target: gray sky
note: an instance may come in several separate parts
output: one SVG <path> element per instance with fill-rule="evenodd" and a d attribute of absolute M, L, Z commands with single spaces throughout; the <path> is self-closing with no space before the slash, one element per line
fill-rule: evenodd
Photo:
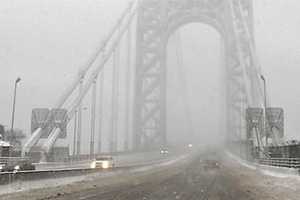
<path fill-rule="evenodd" d="M 0 67 L 1 71 L 0 88 L 0 122 L 6 125 L 10 124 L 13 83 L 17 76 L 21 77 L 22 81 L 19 87 L 16 118 L 16 127 L 28 130 L 30 126 L 30 116 L 32 107 L 51 107 L 60 95 L 65 85 L 69 84 L 77 73 L 78 69 L 90 56 L 126 4 L 126 0 L 51 0 L 46 1 L 34 0 L 1 0 L 0 7 Z M 300 130 L 299 116 L 300 112 L 300 87 L 298 87 L 300 70 L 300 42 L 299 38 L 300 32 L 300 2 L 296 0 L 254 0 L 255 6 L 255 24 L 257 51 L 260 61 L 267 78 L 269 95 L 274 106 L 284 107 L 286 114 L 286 129 L 288 136 L 294 136 L 300 138 L 297 134 Z M 212 76 L 219 70 L 218 63 L 214 61 L 213 52 L 218 50 L 218 42 L 213 41 L 218 38 L 218 34 L 211 35 L 214 30 L 205 31 L 204 26 L 192 24 L 185 28 L 192 27 L 200 31 L 201 37 L 183 30 L 183 40 L 186 45 L 185 49 L 192 49 L 201 52 L 201 49 L 208 49 L 209 55 L 201 57 L 201 61 L 196 61 L 197 55 L 192 55 L 185 60 L 196 59 L 187 65 L 190 90 L 202 89 L 205 95 L 188 97 L 192 107 L 201 113 L 201 109 L 216 105 L 211 103 L 218 98 L 218 94 L 211 94 L 200 85 L 207 84 L 218 91 L 218 79 L 205 79 L 206 76 L 200 73 L 195 76 L 195 69 L 200 66 L 213 65 L 213 69 L 207 73 Z M 190 35 L 196 41 L 189 42 Z M 203 82 L 211 80 L 216 82 Z M 185 51 L 185 55 L 190 53 Z"/>

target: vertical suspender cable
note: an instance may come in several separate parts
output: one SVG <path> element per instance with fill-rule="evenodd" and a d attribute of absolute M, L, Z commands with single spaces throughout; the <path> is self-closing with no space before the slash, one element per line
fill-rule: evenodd
<path fill-rule="evenodd" d="M 125 74 L 126 76 L 126 90 L 125 109 L 125 126 L 124 145 L 124 149 L 126 152 L 129 148 L 129 130 L 130 116 L 129 112 L 130 106 L 130 89 L 131 71 L 131 25 L 130 23 L 128 27 L 127 38 L 127 69 Z"/>
<path fill-rule="evenodd" d="M 80 155 L 81 151 L 81 139 L 82 123 L 82 105 L 81 102 L 78 108 L 78 121 L 77 138 L 77 155 Z M 83 79 L 81 79 L 79 87 L 79 97 L 82 94 L 83 90 Z"/>
<path fill-rule="evenodd" d="M 112 85 L 111 90 L 112 88 L 111 95 L 111 112 L 110 127 L 109 144 L 109 151 L 112 152 L 114 151 L 114 121 L 115 113 L 114 115 L 115 109 L 114 101 L 115 87 L 115 77 L 114 75 L 116 70 L 115 59 L 116 55 L 116 50 L 114 50 L 113 55 L 113 61 L 112 76 L 112 82 L 111 80 Z"/>
<path fill-rule="evenodd" d="M 97 76 L 96 76 L 93 83 L 92 92 L 92 98 L 91 115 L 91 128 L 90 145 L 90 157 L 92 158 L 94 155 L 95 137 L 95 125 L 96 111 L 96 107 L 97 91 L 96 93 L 97 87 Z"/>
<path fill-rule="evenodd" d="M 112 84 L 112 128 L 111 126 L 112 131 L 111 136 L 112 138 L 111 149 L 114 153 L 115 152 L 118 150 L 118 120 L 119 114 L 118 110 L 119 96 L 119 69 L 120 49 L 120 44 L 118 44 L 115 48 L 113 56 L 113 64 L 112 79 L 113 77 Z M 120 33 L 120 26 L 118 30 Z"/>
<path fill-rule="evenodd" d="M 102 145 L 102 132 L 103 116 L 103 92 L 104 76 L 104 71 L 103 69 L 100 75 L 100 86 L 99 103 L 99 111 L 98 124 L 99 122 L 98 127 L 98 151 L 99 155 L 101 153 Z"/>
<path fill-rule="evenodd" d="M 116 151 L 117 141 L 117 107 L 118 99 L 117 95 L 118 85 L 118 48 L 117 46 L 113 54 L 113 61 L 112 80 L 112 90 L 111 117 L 111 126 L 110 145 L 110 151 L 112 152 Z"/>
<path fill-rule="evenodd" d="M 119 68 L 120 52 L 120 48 L 119 45 L 116 49 L 114 61 L 115 63 L 114 80 L 115 81 L 114 86 L 115 91 L 114 96 L 114 151 L 117 151 L 118 149 L 118 133 L 119 109 Z"/>

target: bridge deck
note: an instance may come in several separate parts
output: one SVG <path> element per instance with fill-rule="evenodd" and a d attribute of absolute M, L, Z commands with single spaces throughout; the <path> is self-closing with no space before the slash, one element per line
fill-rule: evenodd
<path fill-rule="evenodd" d="M 296 186 L 299 181 L 297 178 L 289 177 L 278 177 L 265 175 L 255 170 L 247 168 L 232 160 L 213 155 L 202 155 L 188 161 L 178 162 L 172 164 L 165 167 L 161 166 L 159 170 L 152 170 L 136 173 L 127 173 L 119 174 L 114 178 L 111 177 L 107 178 L 100 177 L 88 182 L 87 181 L 81 182 L 71 185 L 48 189 L 39 190 L 28 193 L 25 192 L 8 196 L 4 199 L 23 199 L 24 195 L 33 198 L 62 199 L 60 200 L 79 199 L 86 199 L 90 200 L 97 199 L 103 199 L 107 200 L 118 199 L 122 200 L 149 199 L 182 199 L 187 200 L 200 199 L 215 199 L 230 200 L 234 199 L 247 200 L 253 199 L 276 200 L 288 199 L 293 200 L 300 199 L 300 194 L 295 192 Z"/>

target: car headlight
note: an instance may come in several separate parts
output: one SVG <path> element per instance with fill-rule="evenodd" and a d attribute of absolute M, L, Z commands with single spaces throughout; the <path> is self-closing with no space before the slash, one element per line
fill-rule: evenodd
<path fill-rule="evenodd" d="M 107 161 L 103 161 L 102 164 L 102 168 L 105 169 L 109 168 L 109 162 Z"/>
<path fill-rule="evenodd" d="M 4 167 L 4 165 L 0 165 L 0 169 L 1 171 Z"/>
<path fill-rule="evenodd" d="M 95 169 L 96 167 L 96 163 L 97 162 L 93 161 L 90 166 L 90 168 Z"/>
<path fill-rule="evenodd" d="M 165 152 L 162 150 L 159 152 L 162 154 Z"/>
<path fill-rule="evenodd" d="M 20 170 L 20 166 L 18 165 L 17 164 L 14 168 L 14 170 Z"/>

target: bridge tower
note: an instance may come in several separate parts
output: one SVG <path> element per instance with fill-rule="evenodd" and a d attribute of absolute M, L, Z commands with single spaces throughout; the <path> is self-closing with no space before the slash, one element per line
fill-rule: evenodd
<path fill-rule="evenodd" d="M 136 63 L 135 100 L 133 144 L 137 148 L 157 147 L 166 144 L 166 53 L 166 47 L 169 36 L 180 27 L 188 23 L 197 22 L 208 24 L 215 28 L 223 38 L 225 49 L 225 58 L 227 86 L 226 90 L 227 116 L 227 138 L 232 141 L 242 134 L 245 134 L 246 130 L 245 111 L 248 106 L 262 106 L 262 91 L 258 75 L 259 67 L 256 62 L 253 32 L 253 23 L 252 0 L 139 0 L 137 18 Z"/>

